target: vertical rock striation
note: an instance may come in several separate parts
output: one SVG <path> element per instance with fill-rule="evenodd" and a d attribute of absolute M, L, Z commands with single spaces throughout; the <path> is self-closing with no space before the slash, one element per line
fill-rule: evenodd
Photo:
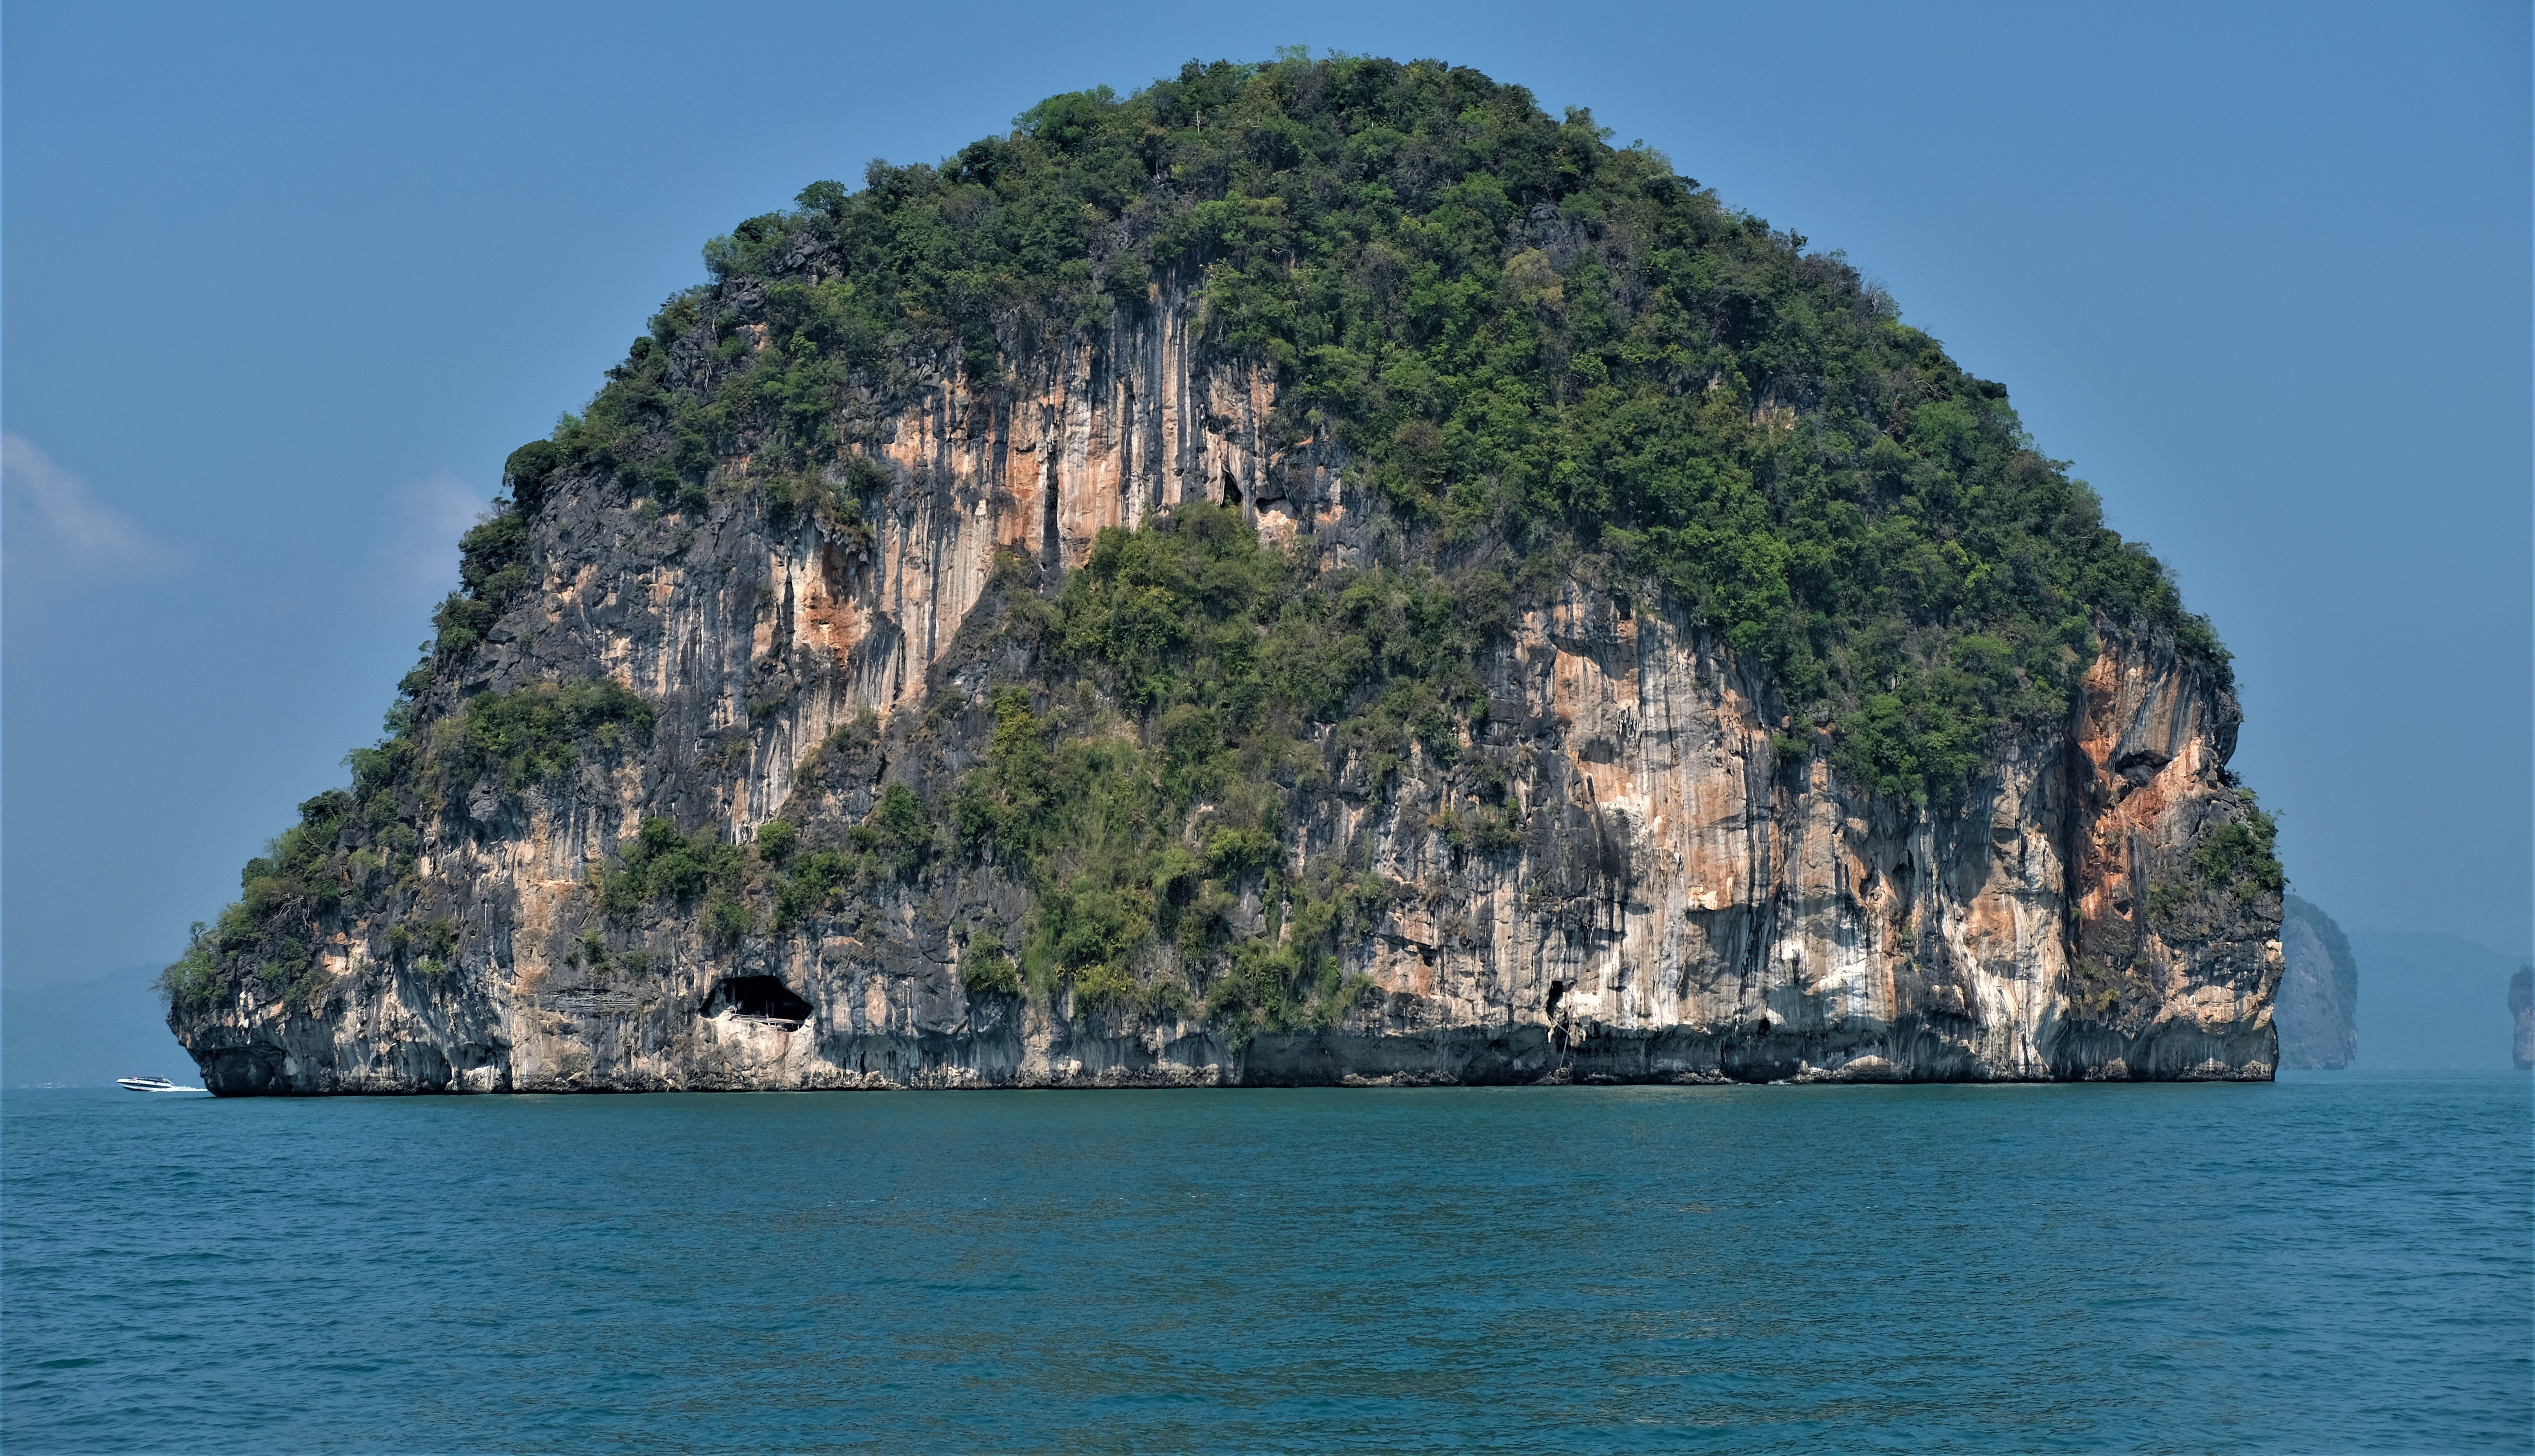
<path fill-rule="evenodd" d="M 449 732 L 471 696 L 603 677 L 655 705 L 649 733 L 518 793 L 486 777 L 453 791 L 420 827 L 413 890 L 396 914 L 452 925 L 451 955 L 423 972 L 390 948 L 391 917 L 346 912 L 320 925 L 322 985 L 287 996 L 248 984 L 233 1001 L 171 1020 L 218 1092 L 1396 1082 L 2266 1078 L 2275 1060 L 2270 999 L 2281 975 L 2277 899 L 2172 895 L 2197 843 L 2247 811 L 2226 770 L 2240 715 L 2231 695 L 2164 641 L 2107 621 L 2079 709 L 2062 730 L 2005 743 L 1957 801 L 1924 806 L 1844 781 L 1827 751 L 1831 725 L 1794 722 L 1764 676 L 1661 597 L 1639 604 L 1579 578 L 1523 612 L 1485 661 L 1489 711 L 1452 766 L 1414 756 L 1383 786 L 1346 761 L 1298 797 L 1280 851 L 1294 864 L 1348 847 L 1403 890 L 1342 958 L 1373 990 L 1332 1026 L 1229 1038 L 1193 1013 L 1128 1015 L 963 990 L 955 926 L 977 913 L 1025 914 L 1020 886 L 986 870 L 896 884 L 849 930 L 720 941 L 692 916 L 649 910 L 606 967 L 579 953 L 602 919 L 593 874 L 652 816 L 744 841 L 770 819 L 862 821 L 894 761 L 930 757 L 940 774 L 976 759 L 986 679 L 1009 653 L 997 555 L 1055 578 L 1082 564 L 1095 534 L 1200 499 L 1233 504 L 1260 534 L 1330 570 L 1371 559 L 1399 533 L 1379 506 L 1352 498 L 1329 452 L 1266 441 L 1273 384 L 1251 367 L 1193 357 L 1179 299 L 1155 307 L 999 392 L 940 381 L 880 428 L 889 479 L 868 518 L 840 526 L 744 493 L 682 508 L 593 477 L 557 482 L 530 520 L 529 582 L 467 666 L 421 704 Z M 1512 784 L 1520 841 L 1493 856 L 1454 848 L 1438 819 L 1485 771 Z"/>

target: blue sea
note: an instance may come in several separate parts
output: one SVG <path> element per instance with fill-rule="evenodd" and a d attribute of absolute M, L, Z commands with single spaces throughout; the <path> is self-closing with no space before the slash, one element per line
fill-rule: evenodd
<path fill-rule="evenodd" d="M 2302 1074 L 2269 1085 L 1465 1089 L 244 1100 L 74 1091 L 0 1096 L 0 1442 L 9 1452 L 876 1451 L 2529 1451 L 2535 1439 L 2535 1096 L 2523 1075 Z"/>

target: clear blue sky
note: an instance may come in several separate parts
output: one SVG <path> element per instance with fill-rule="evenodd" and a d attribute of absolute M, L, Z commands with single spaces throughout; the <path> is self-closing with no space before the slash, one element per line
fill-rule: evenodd
<path fill-rule="evenodd" d="M 1203 12 L 1186 4 L 201 6 L 13 1 L 5 12 L 0 417 L 6 441 L 2 956 L 16 985 L 165 959 L 236 890 L 236 869 L 377 725 L 455 570 L 454 536 L 496 483 L 503 455 L 583 402 L 663 296 L 702 277 L 699 244 L 824 176 L 857 184 L 867 158 L 935 159 L 1049 93 L 1104 82 L 1125 91 L 1197 57 L 1264 58 L 1285 43 L 1468 63 L 1657 147 L 1727 200 L 1846 253 L 1974 372 L 2006 382 L 2031 432 L 2103 492 L 2112 523 L 2156 547 L 2237 653 L 2248 718 L 2237 765 L 2281 816 L 2294 883 L 2351 927 L 2445 930 L 2513 953 L 2530 943 L 2530 34 L 2526 5 L 2102 6 L 1302 4 Z"/>

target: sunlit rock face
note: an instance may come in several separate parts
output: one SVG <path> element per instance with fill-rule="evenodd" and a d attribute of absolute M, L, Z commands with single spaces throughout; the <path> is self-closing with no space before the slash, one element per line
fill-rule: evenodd
<path fill-rule="evenodd" d="M 946 796 L 993 732 L 988 688 L 1029 668 L 998 629 L 1016 593 L 1055 590 L 1105 525 L 1136 525 L 1196 499 L 1235 506 L 1263 538 L 1322 571 L 1391 559 L 1407 537 L 1319 439 L 1273 439 L 1271 376 L 1193 349 L 1186 300 L 1160 295 L 1092 343 L 1023 368 L 987 394 L 937 382 L 913 405 L 863 423 L 891 478 L 874 512 L 854 527 L 779 515 L 746 491 L 683 506 L 595 475 L 557 481 L 530 517 L 530 580 L 458 679 L 435 686 L 419 707 L 446 718 L 472 693 L 607 677 L 654 705 L 651 729 L 523 791 L 485 781 L 447 795 L 425 820 L 402 918 L 447 920 L 455 940 L 427 972 L 391 947 L 386 918 L 347 910 L 315 927 L 326 983 L 288 997 L 249 982 L 224 1003 L 170 1016 L 214 1090 L 228 1093 L 1778 1080 L 2263 1079 L 2273 1074 L 2281 902 L 2194 889 L 2192 849 L 2246 809 L 2226 769 L 2240 715 L 2231 695 L 2167 641 L 2099 623 L 2104 648 L 2067 724 L 1998 745 L 1965 793 L 1929 806 L 1867 792 L 1833 768 L 1830 725 L 1794 717 L 1760 671 L 1665 601 L 1577 578 L 1522 610 L 1483 658 L 1489 706 L 1449 765 L 1415 751 L 1385 775 L 1335 751 L 1292 784 L 1281 848 L 1293 865 L 1351 855 L 1397 889 L 1342 964 L 1372 986 L 1327 1025 L 1235 1037 L 1194 1010 L 1079 1010 L 1072 996 L 972 992 L 958 927 L 1028 916 L 1025 889 L 993 863 L 946 862 L 784 933 L 718 934 L 697 911 L 654 905 L 607 922 L 603 965 L 582 948 L 602 922 L 593 873 L 652 817 L 745 840 L 777 815 L 808 831 L 863 822 L 893 778 Z M 1455 845 L 1449 817 L 1484 780 L 1514 806 L 1519 836 L 1485 851 Z M 1283 922 L 1253 877 L 1235 913 L 1262 935 Z M 1139 975 L 1190 973 L 1156 945 Z"/>

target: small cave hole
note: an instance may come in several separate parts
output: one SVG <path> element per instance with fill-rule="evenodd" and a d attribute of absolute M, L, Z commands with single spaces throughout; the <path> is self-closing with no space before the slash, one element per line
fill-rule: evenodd
<path fill-rule="evenodd" d="M 721 978 L 706 1001 L 702 1014 L 709 1018 L 727 1012 L 754 1019 L 784 1024 L 787 1029 L 796 1029 L 810 1018 L 815 1007 L 776 977 L 769 975 L 747 975 Z"/>
<path fill-rule="evenodd" d="M 1554 1015 L 1562 1001 L 1567 989 L 1566 984 L 1562 981 L 1553 980 L 1548 987 L 1545 1008 L 1545 1012 Z"/>
<path fill-rule="evenodd" d="M 1244 498 L 1234 474 L 1227 468 L 1222 473 L 1222 504 L 1229 506 L 1240 506 Z"/>

